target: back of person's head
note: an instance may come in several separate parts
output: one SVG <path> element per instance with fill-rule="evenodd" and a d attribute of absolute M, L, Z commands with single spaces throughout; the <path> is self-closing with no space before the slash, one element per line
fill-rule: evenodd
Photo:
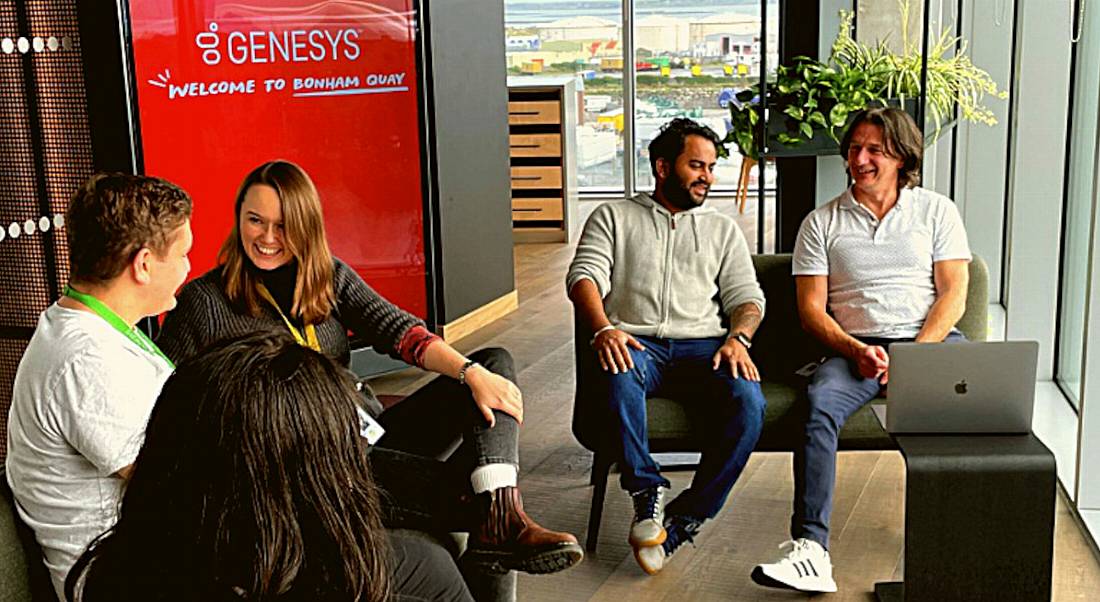
<path fill-rule="evenodd" d="M 898 189 L 919 185 L 923 152 L 923 136 L 913 118 L 906 111 L 892 107 L 873 107 L 861 110 L 854 115 L 850 124 L 842 137 L 840 146 L 841 156 L 847 160 L 849 150 L 855 130 L 862 124 L 866 123 L 878 126 L 881 130 L 884 149 L 887 156 L 900 160 L 904 163 L 898 173 Z"/>
<path fill-rule="evenodd" d="M 654 177 L 658 178 L 657 160 L 663 159 L 672 166 L 675 162 L 684 149 L 687 137 L 691 135 L 700 136 L 712 142 L 717 150 L 721 142 L 721 138 L 710 128 L 687 118 L 676 118 L 662 126 L 660 133 L 651 141 L 648 147 L 650 164 Z"/>
<path fill-rule="evenodd" d="M 124 496 L 118 524 L 93 544 L 72 570 L 67 585 L 67 599 L 94 602 L 113 600 L 385 600 L 388 594 L 387 545 L 380 523 L 380 510 L 356 410 L 358 396 L 345 370 L 321 354 L 299 345 L 283 332 L 268 332 L 226 341 L 181 364 L 165 385 L 149 421 L 146 437 Z"/>
<path fill-rule="evenodd" d="M 101 285 L 119 276 L 141 248 L 148 248 L 162 258 L 173 240 L 172 235 L 190 219 L 193 204 L 187 193 L 177 186 L 159 178 L 122 174 L 97 174 L 88 179 L 71 197 L 66 216 L 66 225 L 72 281 Z"/>
<path fill-rule="evenodd" d="M 327 318 L 334 304 L 333 279 L 333 260 L 326 238 L 323 215 L 318 191 L 306 172 L 296 164 L 283 160 L 273 160 L 260 165 L 247 174 L 238 189 L 235 201 L 235 216 L 233 228 L 218 252 L 227 294 L 232 302 L 249 315 L 260 316 L 260 297 L 257 290 L 258 276 L 248 268 L 251 263 L 243 247 L 240 231 L 242 206 L 249 189 L 257 185 L 271 187 L 279 197 L 282 214 L 283 240 L 298 267 L 295 297 L 297 312 L 306 323 L 317 323 Z"/>

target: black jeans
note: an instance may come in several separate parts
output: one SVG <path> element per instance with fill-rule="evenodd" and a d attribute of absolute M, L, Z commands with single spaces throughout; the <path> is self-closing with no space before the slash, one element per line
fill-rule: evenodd
<path fill-rule="evenodd" d="M 409 528 L 433 531 L 467 531 L 472 523 L 461 500 L 472 493 L 469 477 L 474 468 L 491 463 L 508 463 L 518 467 L 518 446 L 519 426 L 513 416 L 494 410 L 496 425 L 491 428 L 475 405 L 469 388 L 448 377 L 440 376 L 380 415 L 379 421 L 387 431 L 371 454 L 372 473 L 381 491 L 384 524 L 390 528 Z M 514 362 L 509 353 L 502 348 L 486 348 L 468 356 L 491 371 L 515 382 Z"/>

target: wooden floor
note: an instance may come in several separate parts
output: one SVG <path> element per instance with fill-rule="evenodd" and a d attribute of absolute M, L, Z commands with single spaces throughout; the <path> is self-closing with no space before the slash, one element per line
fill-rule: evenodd
<path fill-rule="evenodd" d="M 648 577 L 637 567 L 626 540 L 631 511 L 628 497 L 610 482 L 598 552 L 573 569 L 551 576 L 520 575 L 518 596 L 520 601 L 609 601 L 666 600 L 678 602 L 714 600 L 802 600 L 805 594 L 760 588 L 748 578 L 753 565 L 769 558 L 786 535 L 792 489 L 789 453 L 755 453 L 720 516 L 706 525 L 694 546 L 685 546 L 658 576 Z M 504 346 L 515 356 L 525 403 L 520 482 L 528 512 L 544 525 L 584 537 L 591 494 L 588 477 L 592 456 L 576 442 L 570 431 L 573 390 L 571 307 L 565 295 L 564 277 L 573 249 L 564 243 L 516 246 L 516 278 L 520 301 L 519 310 L 455 344 L 464 352 L 488 345 Z M 873 601 L 873 583 L 901 577 L 904 480 L 904 463 L 898 452 L 852 452 L 840 454 L 832 537 L 832 555 L 840 592 L 818 599 Z M 1096 600 L 1100 591 L 1100 565 L 1061 498 L 1056 520 L 1054 600 Z M 409 370 L 380 378 L 374 383 L 379 393 L 408 393 L 427 380 L 421 372 Z M 676 493 L 687 486 L 691 473 L 668 473 Z M 996 553 L 977 547 L 974 554 Z"/>

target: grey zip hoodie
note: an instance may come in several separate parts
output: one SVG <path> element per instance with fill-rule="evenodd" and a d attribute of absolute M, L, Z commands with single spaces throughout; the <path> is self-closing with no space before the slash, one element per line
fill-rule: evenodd
<path fill-rule="evenodd" d="M 765 299 L 757 281 L 746 240 L 733 218 L 704 206 L 672 214 L 644 192 L 625 202 L 608 202 L 597 208 L 586 223 L 567 276 L 567 291 L 585 277 L 595 283 L 603 300 L 605 312 L 612 324 L 628 333 L 675 339 L 714 337 L 727 335 L 727 317 L 734 308 L 749 302 L 756 304 L 763 314 Z"/>

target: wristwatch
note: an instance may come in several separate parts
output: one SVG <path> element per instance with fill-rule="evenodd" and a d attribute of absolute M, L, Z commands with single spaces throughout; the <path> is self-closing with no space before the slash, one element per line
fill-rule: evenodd
<path fill-rule="evenodd" d="M 751 349 L 752 345 L 751 339 L 742 332 L 738 332 L 729 337 L 734 339 L 744 346 L 747 349 Z"/>

